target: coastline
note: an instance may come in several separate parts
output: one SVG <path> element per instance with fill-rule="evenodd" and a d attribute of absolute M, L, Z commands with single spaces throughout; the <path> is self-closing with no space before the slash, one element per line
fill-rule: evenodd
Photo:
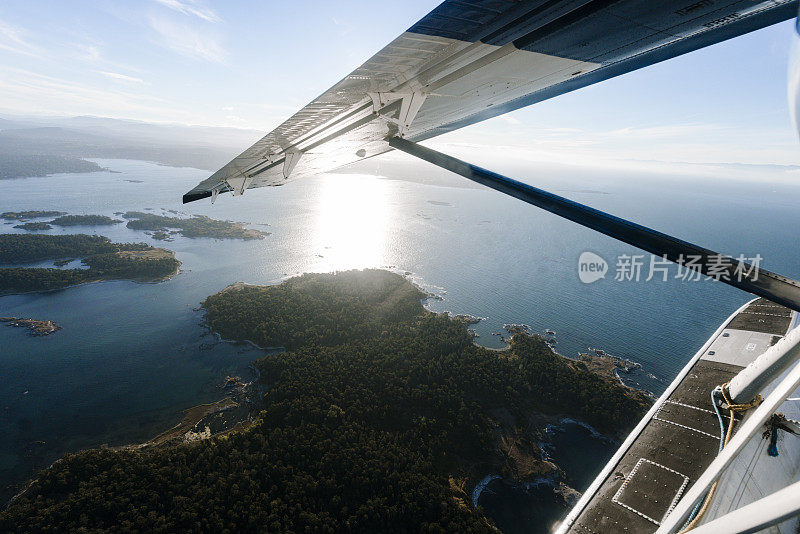
<path fill-rule="evenodd" d="M 269 347 L 269 346 L 263 347 L 248 339 L 244 339 L 240 340 L 223 338 L 221 334 L 213 329 L 209 323 L 207 317 L 207 312 L 202 304 L 194 310 L 202 313 L 201 322 L 202 326 L 206 329 L 206 334 L 212 334 L 216 338 L 217 342 L 231 344 L 235 345 L 241 343 L 248 344 L 253 347 L 260 350 L 274 352 L 279 352 L 286 351 L 286 347 L 280 346 Z M 254 284 L 249 284 L 242 282 L 235 282 L 222 289 L 219 293 L 230 291 L 235 291 L 242 288 L 249 287 L 265 287 Z M 267 285 L 276 285 L 282 282 L 278 282 L 275 284 L 264 284 Z"/>
<path fill-rule="evenodd" d="M 539 460 L 552 466 L 552 470 L 542 476 L 526 479 L 525 477 L 505 476 L 491 471 L 482 478 L 470 477 L 473 485 L 471 493 L 473 508 L 477 509 L 481 495 L 494 482 L 499 480 L 514 490 L 520 490 L 527 494 L 533 487 L 548 486 L 567 506 L 571 506 L 581 495 L 580 491 L 570 486 L 564 481 L 565 475 L 561 466 L 554 462 L 550 454 L 556 447 L 547 441 L 548 435 L 554 431 L 566 432 L 566 425 L 575 425 L 586 430 L 593 440 L 605 442 L 612 445 L 618 443 L 618 439 L 601 433 L 588 423 L 562 414 L 551 416 L 539 413 L 535 418 L 544 420 L 544 424 L 533 431 L 541 437 L 537 442 L 540 454 Z M 552 354 L 566 361 L 573 366 L 580 366 L 591 373 L 607 380 L 612 380 L 627 390 L 640 393 L 649 398 L 654 397 L 651 392 L 625 383 L 619 372 L 628 372 L 641 367 L 639 363 L 613 356 L 603 351 L 593 353 L 580 353 L 578 358 L 571 358 L 558 352 L 555 347 L 555 331 L 546 328 L 545 334 L 535 333 L 529 325 L 521 324 L 507 324 L 503 326 L 511 337 L 500 336 L 505 343 L 505 347 L 488 347 L 481 344 L 472 330 L 468 330 L 473 336 L 472 345 L 500 354 L 511 352 L 516 339 L 520 336 L 534 337 L 544 342 Z M 430 299 L 445 300 L 441 296 L 428 293 L 423 300 L 423 305 L 428 312 L 445 315 L 454 320 L 460 320 L 468 327 L 483 319 L 473 322 L 468 322 L 463 319 L 476 317 L 467 313 L 455 314 L 450 311 L 437 312 L 429 309 L 426 304 Z M 590 367 L 586 365 L 588 360 L 595 364 Z M 425 292 L 420 286 L 412 281 L 420 290 Z"/>
<path fill-rule="evenodd" d="M 239 405 L 230 395 L 227 395 L 220 400 L 213 402 L 200 404 L 189 408 L 183 411 L 184 415 L 181 421 L 171 428 L 161 433 L 144 443 L 125 446 L 120 448 L 141 448 L 151 446 L 156 446 L 183 437 L 207 417 Z"/>
<path fill-rule="evenodd" d="M 491 471 L 480 479 L 474 475 L 467 480 L 473 484 L 471 493 L 473 508 L 477 510 L 481 496 L 493 482 L 498 480 L 512 488 L 528 493 L 533 487 L 548 486 L 558 498 L 562 499 L 565 506 L 571 506 L 581 496 L 581 492 L 570 486 L 563 480 L 565 474 L 561 466 L 553 462 L 553 458 L 549 453 L 555 450 L 555 446 L 547 440 L 547 435 L 555 430 L 564 432 L 566 425 L 576 425 L 588 431 L 592 439 L 615 445 L 619 440 L 601 433 L 588 423 L 563 415 L 548 416 L 540 413 L 535 416 L 548 422 L 534 431 L 540 438 L 537 442 L 540 454 L 539 460 L 552 466 L 552 470 L 542 476 L 537 476 L 531 479 L 505 476 Z M 405 271 L 399 273 L 427 295 L 422 300 L 423 307 L 430 313 L 446 315 L 454 320 L 460 320 L 472 335 L 472 344 L 482 349 L 494 352 L 500 355 L 512 351 L 514 340 L 519 336 L 535 337 L 545 342 L 551 353 L 573 365 L 581 363 L 585 357 L 604 364 L 588 368 L 583 362 L 583 368 L 605 379 L 613 380 L 627 390 L 641 393 L 650 398 L 654 395 L 650 392 L 625 383 L 619 373 L 620 369 L 625 372 L 641 367 L 640 363 L 615 357 L 603 351 L 593 354 L 580 353 L 578 358 L 571 358 L 562 354 L 555 348 L 556 334 L 552 329 L 546 329 L 544 334 L 537 333 L 527 324 L 506 324 L 502 327 L 509 333 L 511 337 L 499 336 L 506 345 L 502 347 L 489 347 L 479 343 L 477 334 L 469 327 L 485 319 L 466 313 L 457 314 L 448 310 L 438 312 L 429 308 L 430 300 L 443 301 L 445 297 L 427 291 L 412 279 L 413 274 Z"/>
<path fill-rule="evenodd" d="M 540 456 L 535 459 L 551 467 L 544 475 L 538 475 L 533 478 L 506 476 L 491 472 L 478 480 L 475 472 L 467 477 L 467 481 L 474 484 L 472 491 L 473 506 L 477 508 L 477 501 L 482 493 L 490 483 L 498 479 L 514 487 L 527 487 L 547 484 L 555 489 L 560 486 L 564 486 L 564 493 L 571 495 L 578 492 L 560 480 L 564 476 L 561 467 L 554 463 L 545 450 L 540 447 Z M 506 347 L 497 348 L 484 346 L 477 342 L 473 335 L 472 345 L 500 354 L 512 351 L 514 341 L 519 336 L 533 337 L 543 341 L 552 354 L 574 366 L 581 361 L 561 354 L 554 348 L 555 332 L 548 329 L 549 334 L 544 335 L 533 332 L 529 325 L 509 324 L 503 326 L 511 335 L 504 339 Z M 544 439 L 549 429 L 554 427 L 563 429 L 564 425 L 573 424 L 587 430 L 593 439 L 615 443 L 615 438 L 601 433 L 588 423 L 562 414 L 550 415 L 538 413 L 531 417 L 536 420 L 534 434 L 538 435 L 537 445 L 546 443 Z M 426 313 L 446 316 L 452 320 L 463 324 L 468 331 L 470 326 L 484 319 L 465 313 L 456 314 L 450 311 L 436 312 L 425 306 L 430 299 L 445 300 L 440 296 L 429 292 L 410 278 L 409 271 L 390 270 L 403 277 L 424 295 L 420 300 Z M 286 347 L 263 347 L 248 339 L 237 340 L 226 339 L 209 324 L 204 313 L 203 324 L 218 341 L 232 344 L 245 343 L 257 349 L 267 351 L 286 351 Z M 599 368 L 586 370 L 607 380 L 611 380 L 629 391 L 652 395 L 647 391 L 625 384 L 618 375 L 600 372 Z M 224 293 L 250 287 L 259 288 L 280 284 L 291 276 L 270 284 L 251 284 L 243 282 L 232 283 L 217 293 Z M 620 360 L 607 354 L 603 356 L 597 355 L 592 357 L 609 361 Z"/>
<path fill-rule="evenodd" d="M 553 498 L 561 501 L 564 506 L 572 506 L 582 494 L 579 488 L 570 486 L 572 477 L 553 455 L 558 452 L 558 446 L 554 443 L 559 434 L 569 433 L 569 426 L 572 425 L 588 432 L 589 438 L 605 445 L 612 451 L 618 446 L 619 440 L 601 433 L 586 422 L 562 415 L 550 416 L 538 414 L 538 418 L 542 419 L 536 433 L 540 435 L 537 444 L 541 454 L 540 460 L 553 468 L 541 475 L 528 478 L 520 478 L 504 476 L 495 472 L 491 472 L 475 482 L 472 490 L 473 507 L 477 508 L 482 494 L 486 491 L 493 482 L 498 481 L 507 486 L 513 491 L 529 494 L 532 489 L 540 489 L 543 485 L 553 491 Z"/>
<path fill-rule="evenodd" d="M 133 277 L 102 277 L 60 287 L 47 289 L 37 289 L 26 291 L 16 291 L 0 290 L 0 297 L 15 295 L 38 294 L 45 294 L 64 290 L 90 284 L 96 284 L 105 282 L 124 281 L 140 284 L 157 284 L 168 281 L 182 273 L 181 268 L 182 262 L 176 258 L 174 251 L 169 251 L 177 263 L 175 270 L 168 274 L 158 278 L 152 279 L 144 279 Z"/>
<path fill-rule="evenodd" d="M 500 479 L 507 484 L 527 489 L 544 485 L 563 491 L 564 495 L 572 495 L 576 491 L 562 482 L 563 477 L 561 467 L 546 456 L 536 442 L 541 435 L 543 421 L 574 422 L 598 434 L 590 425 L 560 416 L 548 416 L 537 412 L 516 423 L 510 413 L 503 415 L 492 414 L 488 421 L 497 426 L 495 431 L 497 451 L 479 460 L 480 463 L 472 465 L 451 476 L 466 476 L 465 481 L 474 484 L 471 493 L 472 503 L 475 508 L 483 491 L 494 481 Z M 183 443 L 207 439 L 247 427 L 247 420 L 252 420 L 253 409 L 250 403 L 238 403 L 228 394 L 218 401 L 196 405 L 183 411 L 183 419 L 146 442 L 119 447 L 123 449 L 135 449 L 161 445 L 167 443 Z M 248 410 L 245 416 L 234 424 L 219 431 L 213 431 L 210 425 L 204 425 L 207 418 L 238 407 Z M 285 347 L 263 347 L 248 339 L 226 339 L 212 327 L 204 312 L 202 319 L 208 333 L 212 333 L 217 341 L 233 344 L 244 343 L 261 351 L 285 351 Z M 495 353 L 512 351 L 515 340 L 525 337 L 543 339 L 541 335 L 523 332 L 514 332 L 507 347 L 500 349 L 482 348 Z M 248 286 L 259 287 L 263 286 L 237 282 L 217 293 L 222 293 Z M 552 354 L 570 362 L 576 361 L 557 353 L 550 344 L 544 343 Z M 256 392 L 261 378 L 257 376 L 246 386 L 255 385 L 249 392 Z M 478 478 L 478 471 L 487 468 L 490 474 Z M 451 320 L 462 323 L 465 330 L 468 325 L 449 314 Z M 439 314 L 424 307 L 424 313 Z M 181 270 L 177 267 L 171 278 Z"/>
<path fill-rule="evenodd" d="M 248 344 L 253 347 L 257 349 L 267 351 L 282 352 L 286 351 L 285 347 L 263 347 L 258 345 L 254 342 L 250 340 L 245 339 L 241 340 L 234 340 L 222 338 L 221 334 L 209 328 L 208 332 L 212 334 L 216 337 L 217 341 L 221 343 L 227 343 L 236 345 L 242 343 Z"/>

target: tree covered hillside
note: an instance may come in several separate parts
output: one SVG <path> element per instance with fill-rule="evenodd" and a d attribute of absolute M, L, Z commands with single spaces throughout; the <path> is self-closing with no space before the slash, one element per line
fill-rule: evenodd
<path fill-rule="evenodd" d="M 74 530 L 268 532 L 493 532 L 490 521 L 472 506 L 470 494 L 475 481 L 489 472 L 502 471 L 509 460 L 499 442 L 508 425 L 495 415 L 504 412 L 524 432 L 531 412 L 571 415 L 614 435 L 624 432 L 640 418 L 647 404 L 642 396 L 553 353 L 538 337 L 516 335 L 510 350 L 498 352 L 475 346 L 463 323 L 424 310 L 420 302 L 422 293 L 402 277 L 382 270 L 306 275 L 267 288 L 237 285 L 208 298 L 204 304 L 210 326 L 228 338 L 251 340 L 261 345 L 286 346 L 289 352 L 270 354 L 256 362 L 266 389 L 261 414 L 249 428 L 193 443 L 123 450 L 96 450 L 70 455 L 47 470 L 0 515 L 0 531 Z"/>

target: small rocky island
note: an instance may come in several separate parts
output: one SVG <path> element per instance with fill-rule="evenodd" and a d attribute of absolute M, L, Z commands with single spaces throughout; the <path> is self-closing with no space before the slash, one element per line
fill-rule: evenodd
<path fill-rule="evenodd" d="M 61 329 L 61 327 L 51 320 L 37 320 L 29 318 L 7 317 L 0 317 L 0 322 L 6 323 L 9 326 L 28 329 L 31 336 L 47 336 Z"/>
<path fill-rule="evenodd" d="M 560 481 L 560 468 L 542 452 L 538 441 L 554 418 L 571 417 L 613 437 L 623 436 L 642 416 L 651 402 L 642 394 L 553 352 L 540 336 L 516 331 L 507 350 L 495 351 L 474 345 L 465 321 L 426 311 L 420 301 L 427 296 L 403 277 L 380 269 L 299 276 L 270 287 L 236 284 L 207 298 L 202 305 L 209 327 L 225 339 L 287 349 L 266 354 L 254 364 L 263 395 L 250 419 L 233 430 L 217 434 L 204 418 L 229 413 L 230 402 L 199 406 L 187 413 L 180 424 L 145 448 L 88 450 L 67 456 L 44 471 L 0 515 L 0 531 L 73 530 L 107 530 L 124 523 L 130 529 L 176 531 L 197 526 L 211 530 L 248 531 L 255 525 L 274 531 L 384 531 L 387 525 L 405 531 L 497 532 L 491 520 L 473 501 L 474 491 L 491 474 L 522 485 L 552 479 L 566 500 L 575 494 Z M 227 377 L 224 387 L 238 388 L 237 377 Z"/>

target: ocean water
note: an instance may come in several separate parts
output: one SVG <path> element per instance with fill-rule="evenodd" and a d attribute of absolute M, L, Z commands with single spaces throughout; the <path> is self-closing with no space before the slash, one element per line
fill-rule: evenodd
<path fill-rule="evenodd" d="M 491 481 L 481 493 L 478 502 L 504 534 L 545 534 L 553 532 L 558 522 L 569 512 L 570 504 L 555 491 L 558 484 L 563 483 L 573 488 L 585 489 L 617 449 L 619 443 L 602 435 L 578 422 L 564 418 L 556 424 L 548 425 L 539 444 L 547 458 L 560 467 L 561 473 L 547 476 L 524 485 L 512 484 L 499 478 Z"/>
<path fill-rule="evenodd" d="M 54 292 L 0 297 L 0 314 L 56 320 L 64 329 L 49 337 L 32 338 L 22 330 L 0 326 L 0 496 L 5 501 L 25 479 L 69 450 L 142 441 L 176 424 L 183 409 L 219 398 L 225 375 L 247 375 L 247 366 L 260 352 L 245 346 L 214 342 L 204 329 L 198 305 L 207 296 L 237 281 L 266 285 L 300 273 L 371 267 L 396 269 L 444 300 L 429 300 L 430 309 L 486 317 L 475 328 L 480 344 L 502 347 L 496 335 L 505 323 L 526 323 L 535 331 L 556 330 L 558 352 L 572 357 L 592 346 L 643 364 L 635 381 L 658 394 L 725 317 L 751 297 L 717 282 L 616 282 L 612 275 L 587 286 L 577 278 L 577 258 L 583 251 L 592 251 L 607 259 L 612 270 L 618 254 L 639 254 L 634 249 L 488 189 L 442 186 L 356 174 L 332 174 L 217 200 L 180 205 L 181 195 L 207 176 L 207 171 L 123 160 L 95 160 L 113 171 L 3 181 L 0 210 L 55 209 L 72 213 L 113 215 L 126 210 L 171 210 L 251 223 L 253 228 L 272 232 L 262 241 L 175 238 L 166 244 L 125 226 L 56 228 L 45 233 L 97 233 L 118 241 L 143 241 L 175 250 L 182 265 L 181 273 L 170 281 L 151 285 L 120 281 L 84 285 Z M 764 268 L 800 278 L 795 234 L 800 220 L 800 187 L 612 173 L 551 169 L 544 177 L 521 170 L 520 178 L 596 207 L 729 254 L 762 255 Z M 11 224 L 0 224 L 1 232 L 19 232 Z"/>

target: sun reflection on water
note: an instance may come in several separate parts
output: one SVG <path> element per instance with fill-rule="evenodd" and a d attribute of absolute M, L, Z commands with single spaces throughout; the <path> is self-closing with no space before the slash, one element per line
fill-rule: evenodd
<path fill-rule="evenodd" d="M 388 235 L 393 206 L 390 196 L 391 191 L 389 182 L 368 175 L 350 174 L 329 174 L 321 181 L 316 224 L 312 241 L 312 259 L 311 270 L 315 272 L 325 272 L 383 266 L 387 263 Z"/>

